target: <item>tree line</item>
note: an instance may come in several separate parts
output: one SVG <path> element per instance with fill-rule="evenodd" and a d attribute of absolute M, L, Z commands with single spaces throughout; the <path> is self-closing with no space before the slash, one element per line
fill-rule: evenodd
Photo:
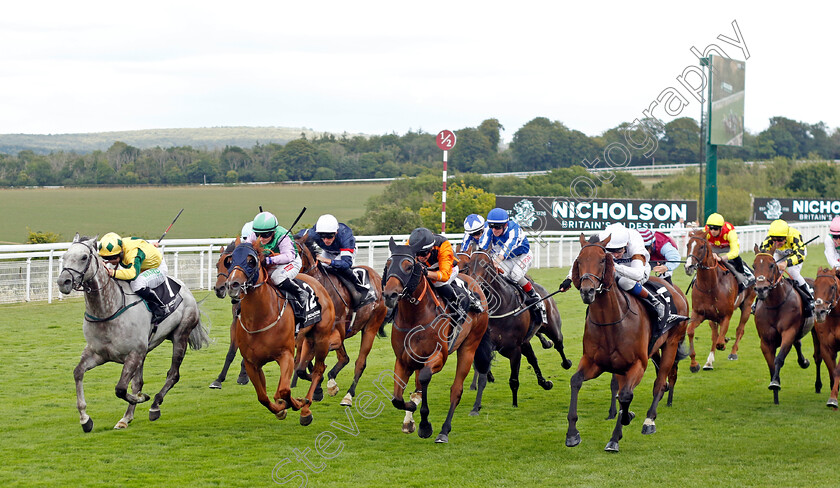
<path fill-rule="evenodd" d="M 257 144 L 249 148 L 229 145 L 221 149 L 198 149 L 188 146 L 138 148 L 117 140 L 108 150 L 88 152 L 55 151 L 43 155 L 26 149 L 14 155 L 0 154 L 0 186 L 97 185 L 136 185 L 226 183 L 261 181 L 299 181 L 416 176 L 430 169 L 440 167 L 441 152 L 434 143 L 435 135 L 420 130 L 398 135 L 355 136 L 327 134 L 300 137 L 285 144 Z M 451 153 L 450 164 L 454 170 L 471 173 L 512 172 L 578 167 L 585 159 L 594 160 L 612 143 L 626 140 L 627 131 L 633 130 L 634 125 L 626 122 L 593 137 L 544 117 L 536 117 L 517 130 L 508 146 L 500 145 L 502 125 L 494 118 L 484 120 L 477 126 L 457 130 L 457 144 Z M 840 158 L 840 129 L 830 130 L 824 123 L 810 124 L 781 117 L 773 117 L 768 128 L 757 134 L 744 133 L 744 147 L 718 147 L 718 158 L 746 161 L 769 160 L 778 157 L 791 159 L 832 160 Z M 656 150 L 632 155 L 629 165 L 677 163 L 694 163 L 700 160 L 700 128 L 694 119 L 683 117 L 664 124 L 656 120 L 643 121 L 657 141 Z"/>

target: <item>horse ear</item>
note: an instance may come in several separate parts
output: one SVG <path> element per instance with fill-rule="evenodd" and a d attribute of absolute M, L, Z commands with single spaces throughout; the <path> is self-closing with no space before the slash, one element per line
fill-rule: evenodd
<path fill-rule="evenodd" d="M 756 244 L 754 244 L 754 253 L 757 254 L 760 252 L 759 246 Z"/>
<path fill-rule="evenodd" d="M 582 246 L 586 245 L 587 242 L 583 233 L 581 231 L 579 239 L 580 241 L 580 245 Z"/>
<path fill-rule="evenodd" d="M 604 247 L 606 247 L 609 242 L 610 242 L 612 235 L 608 235 L 606 239 L 600 242 L 600 246 L 601 245 Z"/>
<path fill-rule="evenodd" d="M 609 280 L 613 279 L 615 267 L 614 269 L 614 261 L 613 257 L 611 253 L 606 253 L 606 258 L 604 276 L 603 274 L 605 280 L 609 279 Z"/>
<path fill-rule="evenodd" d="M 580 281 L 579 264 L 577 258 L 572 265 L 572 272 L 571 277 L 573 284 L 575 288 L 580 289 Z"/>
<path fill-rule="evenodd" d="M 74 237 L 72 242 L 75 243 L 79 242 L 80 234 L 77 232 Z"/>
<path fill-rule="evenodd" d="M 391 253 L 394 253 L 397 245 L 393 237 L 394 236 L 391 236 L 389 242 L 389 249 Z"/>

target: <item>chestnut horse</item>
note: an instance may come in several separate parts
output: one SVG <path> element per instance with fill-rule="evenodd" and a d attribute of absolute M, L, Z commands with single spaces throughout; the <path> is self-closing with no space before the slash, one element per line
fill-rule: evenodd
<path fill-rule="evenodd" d="M 755 299 L 755 291 L 752 286 L 738 293 L 738 281 L 732 273 L 716 260 L 711 244 L 707 241 L 705 231 L 695 230 L 688 235 L 687 254 L 685 268 L 686 274 L 691 275 L 696 271 L 697 275 L 691 291 L 691 314 L 687 331 L 692 372 L 699 372 L 700 366 L 695 357 L 694 338 L 695 329 L 704 321 L 708 320 L 711 330 L 711 350 L 703 369 L 712 371 L 715 358 L 715 349 L 723 351 L 726 346 L 726 336 L 732 316 L 736 309 L 740 309 L 740 317 L 736 331 L 736 338 L 728 358 L 736 361 L 740 342 L 744 334 L 746 322 L 749 320 L 751 307 Z"/>
<path fill-rule="evenodd" d="M 237 241 L 233 241 L 226 247 L 220 247 L 219 251 L 220 255 L 216 264 L 217 272 L 217 279 L 213 289 L 218 298 L 225 299 L 227 292 L 226 282 L 229 275 L 228 270 L 230 266 L 230 258 Z M 232 311 L 233 319 L 230 330 L 230 343 L 223 367 L 216 380 L 211 383 L 209 387 L 212 389 L 221 389 L 226 377 L 228 370 L 236 355 L 237 347 L 234 338 L 234 327 L 239 308 L 238 302 L 232 302 Z M 238 377 L 236 382 L 241 385 L 247 385 L 249 380 L 245 368 L 245 364 L 243 359 Z"/>
<path fill-rule="evenodd" d="M 655 341 L 649 355 L 652 319 L 641 302 L 616 286 L 613 257 L 605 249 L 611 238 L 595 243 L 588 243 L 581 233 L 580 238 L 581 251 L 572 267 L 572 280 L 584 303 L 588 305 L 583 338 L 583 354 L 576 372 L 570 380 L 571 392 L 566 439 L 566 447 L 576 447 L 582 439 L 576 426 L 578 394 L 583 382 L 597 377 L 605 371 L 613 373 L 621 408 L 610 440 L 605 447 L 606 451 L 615 452 L 619 450 L 618 442 L 622 437 L 622 426 L 630 423 L 634 416 L 629 408 L 634 396 L 634 389 L 641 381 L 651 356 L 659 353 L 659 366 L 653 388 L 653 399 L 642 429 L 642 434 L 654 434 L 658 403 L 663 396 L 669 375 L 673 375 L 679 345 L 685 335 L 687 320 L 678 323 Z M 652 277 L 649 280 L 669 289 L 677 314 L 688 316 L 688 302 L 682 291 L 660 278 Z M 669 388 L 674 387 L 675 375 Z"/>
<path fill-rule="evenodd" d="M 315 352 L 315 364 L 312 375 L 313 382 L 305 399 L 294 399 L 291 395 L 291 381 L 294 365 L 295 339 L 295 320 L 292 308 L 282 293 L 270 283 L 267 272 L 262 264 L 262 248 L 257 244 L 241 243 L 235 248 L 231 258 L 230 276 L 227 281 L 228 292 L 231 297 L 240 299 L 240 313 L 236 320 L 234 339 L 245 362 L 247 373 L 255 388 L 259 401 L 282 421 L 286 415 L 286 409 L 301 410 L 300 425 L 309 425 L 313 419 L 310 407 L 314 391 L 325 370 L 324 360 L 329 350 L 329 342 L 334 320 L 334 308 L 325 289 L 314 279 L 305 275 L 299 275 L 300 280 L 314 290 L 321 309 L 321 320 L 299 331 L 302 336 L 302 354 L 306 355 L 311 347 Z M 266 382 L 262 367 L 273 359 L 281 366 L 281 377 L 272 403 L 266 393 Z"/>
<path fill-rule="evenodd" d="M 519 315 L 515 313 L 521 306 L 522 302 L 514 285 L 503 278 L 490 255 L 481 249 L 468 254 L 458 253 L 459 264 L 463 273 L 472 277 L 479 285 L 490 303 L 488 331 L 493 351 L 498 351 L 510 361 L 511 369 L 509 383 L 512 394 L 513 407 L 517 407 L 521 356 L 524 355 L 534 370 L 539 385 L 545 390 L 550 390 L 554 385 L 543 377 L 530 341 L 536 331 L 531 329 L 533 307 Z M 573 363 L 565 357 L 560 315 L 554 300 L 544 300 L 548 323 L 541 323 L 537 330 L 542 327 L 551 338 L 554 346 L 563 359 L 562 364 L 563 369 L 569 369 Z M 479 375 L 477 396 L 471 415 L 477 415 L 481 407 L 482 394 L 487 382 L 486 375 Z M 533 282 L 534 287 L 541 296 L 547 296 L 546 289 Z"/>
<path fill-rule="evenodd" d="M 772 390 L 775 404 L 779 404 L 778 395 L 780 388 L 780 371 L 792 346 L 796 349 L 799 366 L 804 369 L 811 363 L 803 356 L 801 349 L 801 339 L 813 326 L 814 317 L 804 320 L 802 307 L 806 305 L 792 283 L 785 279 L 772 254 L 761 252 L 756 244 L 754 250 L 756 254 L 753 268 L 756 276 L 755 291 L 758 299 L 754 319 L 761 343 L 761 349 L 765 357 L 771 378 L 768 388 Z"/>
<path fill-rule="evenodd" d="M 840 369 L 836 360 L 837 354 L 840 348 L 840 278 L 834 269 L 820 267 L 813 285 L 815 300 L 814 351 L 815 363 L 817 374 L 815 385 L 816 393 L 820 392 L 822 384 L 820 377 L 820 362 L 824 361 L 828 370 L 831 391 L 827 406 L 838 409 L 838 388 L 840 384 Z"/>
<path fill-rule="evenodd" d="M 338 278 L 325 270 L 323 265 L 315 258 L 316 252 L 313 241 L 300 236 L 296 241 L 302 260 L 301 272 L 313 277 L 324 286 L 335 307 L 335 319 L 334 342 L 338 362 L 328 373 L 327 393 L 333 397 L 339 390 L 335 377 L 349 363 L 350 359 L 343 342 L 361 332 L 361 344 L 359 354 L 356 360 L 353 383 L 339 405 L 351 406 L 356 387 L 366 367 L 366 361 L 377 333 L 383 322 L 387 312 L 382 295 L 381 276 L 371 268 L 366 266 L 360 266 L 368 275 L 370 284 L 374 289 L 376 298 L 373 302 L 366 304 L 354 312 L 350 305 L 351 301 L 349 293 Z M 303 367 L 311 358 L 301 358 L 297 362 L 298 376 L 308 379 L 306 375 L 302 375 Z"/>
<path fill-rule="evenodd" d="M 429 438 L 432 433 L 432 425 L 429 421 L 428 388 L 432 375 L 442 370 L 448 357 L 448 339 L 456 323 L 446 312 L 425 274 L 425 265 L 416 261 L 410 246 L 397 245 L 392 237 L 389 243 L 391 254 L 386 264 L 384 276 L 385 285 L 383 291 L 386 305 L 397 308 L 392 329 L 391 341 L 396 357 L 394 372 L 394 394 L 392 402 L 396 408 L 407 412 L 403 427 L 404 432 L 409 433 L 414 431 L 413 416 L 417 403 L 421 402 L 421 420 L 418 433 L 421 438 Z M 469 276 L 463 276 L 468 288 L 479 297 L 483 312 L 471 311 L 462 325 L 454 346 L 457 351 L 457 364 L 455 378 L 450 390 L 450 407 L 445 421 L 435 442 L 447 443 L 455 408 L 461 400 L 464 381 L 474 361 L 479 373 L 486 374 L 490 364 L 490 342 L 485 334 L 488 322 L 487 301 L 479 286 Z M 421 388 L 420 395 L 412 394 L 409 403 L 405 402 L 403 394 L 411 375 L 417 371 L 416 384 Z"/>

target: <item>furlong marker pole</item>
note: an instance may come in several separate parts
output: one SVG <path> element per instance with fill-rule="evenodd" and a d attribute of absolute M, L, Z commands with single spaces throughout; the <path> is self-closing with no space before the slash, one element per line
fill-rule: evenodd
<path fill-rule="evenodd" d="M 441 225 L 441 234 L 445 233 L 446 215 L 446 197 L 447 175 L 447 161 L 448 151 L 444 149 L 443 154 L 443 171 L 442 202 Z"/>

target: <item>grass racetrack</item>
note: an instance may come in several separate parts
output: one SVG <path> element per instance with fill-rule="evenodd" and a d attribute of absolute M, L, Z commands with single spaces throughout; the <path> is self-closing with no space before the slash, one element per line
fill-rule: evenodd
<path fill-rule="evenodd" d="M 840 413 L 825 407 L 829 388 L 814 394 L 814 367 L 799 369 L 793 351 L 781 373 L 780 405 L 773 405 L 767 367 L 760 352 L 754 324 L 750 319 L 737 362 L 725 359 L 728 352 L 718 352 L 714 371 L 688 372 L 688 361 L 682 362 L 673 407 L 660 403 L 656 434 L 641 436 L 643 416 L 650 404 L 654 367 L 650 366 L 632 404 L 637 418 L 625 428 L 618 455 L 603 452 L 615 421 L 604 421 L 609 403 L 609 375 L 584 383 L 579 402 L 581 446 L 564 447 L 570 378 L 580 358 L 584 306 L 575 290 L 556 296 L 562 317 L 567 353 L 575 366 L 565 371 L 555 350 L 536 350 L 544 375 L 555 383 L 551 391 L 539 389 L 529 365 L 523 360 L 519 407 L 512 408 L 508 384 L 509 362 L 498 355 L 493 367 L 497 382 L 488 385 L 480 417 L 467 416 L 476 394 L 466 389 L 455 415 L 449 445 L 432 442 L 445 418 L 454 363 L 433 378 L 430 386 L 432 439 L 400 433 L 403 414 L 389 404 L 393 383 L 386 380 L 387 398 L 372 384 L 378 375 L 393 368 L 393 353 L 388 339 L 377 339 L 357 391 L 377 395 L 366 418 L 356 409 L 338 406 L 350 384 L 359 338 L 348 340 L 351 362 L 339 376 L 340 394 L 313 405 L 314 424 L 300 427 L 298 412 L 280 422 L 258 403 L 252 386 L 237 386 L 238 356 L 221 391 L 207 388 L 220 370 L 229 342 L 230 304 L 211 295 L 201 306 L 212 322 L 211 335 L 217 342 L 203 351 L 187 351 L 179 382 L 167 395 L 159 421 L 148 421 L 149 402 L 138 406 L 134 422 L 124 431 L 112 430 L 127 406 L 113 394 L 121 366 L 110 362 L 85 375 L 86 410 L 96 423 L 91 434 L 82 433 L 76 408 L 72 372 L 84 346 L 81 324 L 84 306 L 81 300 L 0 306 L 3 347 L 0 380 L 0 414 L 2 433 L 0 476 L 3 486 L 271 486 L 276 483 L 296 486 L 412 486 L 739 486 L 762 487 L 837 486 L 836 447 L 840 434 Z M 145 392 L 153 396 L 161 388 L 172 352 L 167 341 L 149 355 L 145 365 Z M 553 291 L 567 270 L 532 270 L 532 276 Z M 711 345 L 709 327 L 704 324 L 696 332 L 698 359 L 703 362 Z M 277 385 L 279 368 L 274 364 L 265 366 L 271 396 Z M 804 274 L 813 277 L 820 255 L 814 248 Z M 689 281 L 680 267 L 674 281 L 684 289 Z M 309 384 L 302 381 L 292 394 L 302 397 Z M 811 339 L 803 340 L 805 355 L 812 357 Z M 330 456 L 327 460 L 316 453 L 316 442 Z M 335 363 L 335 354 L 329 354 L 328 367 Z M 210 292 L 196 291 L 199 300 Z"/>
<path fill-rule="evenodd" d="M 59 233 L 62 241 L 71 241 L 76 232 L 91 236 L 113 231 L 121 235 L 158 239 L 181 208 L 185 210 L 166 238 L 233 237 L 244 224 L 257 214 L 259 205 L 276 214 L 282 226 L 290 226 L 304 205 L 308 208 L 298 225 L 312 225 L 322 213 L 333 213 L 342 222 L 362 216 L 367 199 L 382 192 L 387 185 L 379 183 L 359 184 L 299 185 L 286 184 L 266 185 L 154 187 L 66 188 L 0 189 L 0 208 L 4 209 L 0 237 L 1 243 L 24 243 L 27 238 L 27 227 L 33 231 Z"/>

